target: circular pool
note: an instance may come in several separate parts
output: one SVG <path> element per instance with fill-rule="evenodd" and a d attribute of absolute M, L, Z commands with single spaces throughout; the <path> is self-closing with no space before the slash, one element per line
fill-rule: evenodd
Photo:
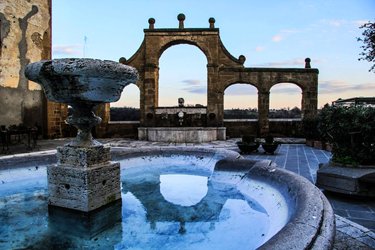
<path fill-rule="evenodd" d="M 168 148 L 132 149 L 112 148 L 112 157 L 121 163 L 122 200 L 90 213 L 81 213 L 54 207 L 48 207 L 47 195 L 46 166 L 56 161 L 52 154 L 31 156 L 0 161 L 0 248 L 9 249 L 20 248 L 43 249 L 59 248 L 70 249 L 82 248 L 93 249 L 245 249 L 300 249 L 309 248 L 330 249 L 334 234 L 334 218 L 330 205 L 320 191 L 305 179 L 287 171 L 277 168 L 269 161 L 249 161 L 232 151 L 198 148 Z"/>

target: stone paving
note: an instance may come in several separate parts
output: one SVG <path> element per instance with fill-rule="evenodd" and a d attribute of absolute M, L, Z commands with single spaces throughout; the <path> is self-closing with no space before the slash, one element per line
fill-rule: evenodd
<path fill-rule="evenodd" d="M 355 198 L 351 198 L 331 193 L 325 193 L 331 204 L 336 215 L 336 221 L 337 225 L 335 249 L 375 249 L 375 200 L 370 200 Z M 289 139 L 284 139 L 283 142 L 288 144 L 281 144 L 274 155 L 264 154 L 263 150 L 259 147 L 259 152 L 250 154 L 244 154 L 243 158 L 259 160 L 265 159 L 274 161 L 280 167 L 294 172 L 306 178 L 314 184 L 316 180 L 316 173 L 319 167 L 319 164 L 328 162 L 330 158 L 330 152 L 309 147 L 301 143 L 301 140 Z M 222 148 L 239 152 L 235 142 L 240 139 L 232 139 L 225 141 L 215 141 L 208 143 L 175 143 L 153 142 L 122 139 L 102 139 L 101 142 L 114 147 L 138 148 L 147 147 L 162 147 L 175 146 L 179 147 L 190 146 L 194 146 L 216 148 Z M 58 145 L 63 145 L 69 139 L 53 140 L 39 141 L 39 146 L 38 150 L 49 150 L 53 149 Z M 11 154 L 15 152 L 11 148 Z"/>

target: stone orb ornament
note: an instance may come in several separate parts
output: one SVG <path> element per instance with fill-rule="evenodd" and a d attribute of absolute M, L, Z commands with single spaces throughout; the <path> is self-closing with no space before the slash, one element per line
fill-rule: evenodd
<path fill-rule="evenodd" d="M 78 130 L 77 137 L 66 146 L 79 147 L 88 147 L 102 145 L 98 141 L 94 140 L 91 133 L 92 128 L 101 122 L 101 118 L 95 115 L 93 111 L 94 107 L 102 103 L 114 102 L 118 100 L 124 87 L 131 83 L 136 83 L 138 76 L 136 69 L 113 61 L 83 58 L 68 58 L 64 59 L 44 60 L 27 65 L 25 71 L 25 75 L 28 79 L 37 83 L 43 87 L 46 97 L 51 101 L 69 104 L 73 109 L 73 114 L 67 118 L 66 123 L 75 126 Z"/>

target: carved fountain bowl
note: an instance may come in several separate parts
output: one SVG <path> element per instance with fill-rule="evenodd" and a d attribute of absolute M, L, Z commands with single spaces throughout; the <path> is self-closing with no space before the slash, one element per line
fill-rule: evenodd
<path fill-rule="evenodd" d="M 86 102 L 91 103 L 103 103 L 114 102 L 118 100 L 124 87 L 131 83 L 136 83 L 138 76 L 137 71 L 132 67 L 121 64 L 113 61 L 84 58 L 68 58 L 64 59 L 44 60 L 27 65 L 25 72 L 27 78 L 42 85 L 46 95 L 49 100 L 57 102 L 70 104 Z"/>

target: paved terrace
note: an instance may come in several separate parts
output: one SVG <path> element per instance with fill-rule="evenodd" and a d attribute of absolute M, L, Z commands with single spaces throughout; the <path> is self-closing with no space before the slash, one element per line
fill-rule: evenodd
<path fill-rule="evenodd" d="M 334 249 L 375 249 L 375 200 L 370 200 L 355 198 L 350 198 L 331 193 L 324 192 L 335 211 L 337 228 L 336 235 L 336 240 Z M 304 140 L 296 139 L 286 139 L 282 139 L 285 144 L 280 145 L 274 155 L 268 155 L 264 154 L 260 146 L 259 152 L 245 155 L 242 155 L 248 159 L 261 160 L 265 159 L 274 161 L 280 167 L 294 172 L 306 178 L 314 184 L 316 180 L 316 174 L 320 163 L 325 163 L 329 161 L 330 153 L 326 151 L 308 147 L 303 144 Z M 173 143 L 153 142 L 124 139 L 100 139 L 101 142 L 114 147 L 137 148 L 147 147 L 190 146 L 194 146 L 216 148 L 221 148 L 239 152 L 235 142 L 240 139 L 232 139 L 225 141 L 215 141 L 208 143 Z M 4 157 L 13 157 L 20 152 L 25 158 L 29 154 L 39 153 L 37 151 L 53 150 L 58 146 L 65 144 L 70 139 L 59 139 L 57 140 L 44 140 L 38 141 L 38 146 L 31 152 L 27 152 L 24 145 L 19 145 L 11 146 L 7 154 L 2 153 L 0 159 Z"/>

